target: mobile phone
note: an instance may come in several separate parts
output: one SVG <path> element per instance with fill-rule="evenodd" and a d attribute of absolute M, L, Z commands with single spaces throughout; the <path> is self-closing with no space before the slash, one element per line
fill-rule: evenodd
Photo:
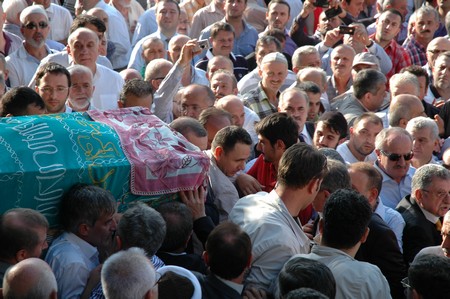
<path fill-rule="evenodd" d="M 315 0 L 314 6 L 318 7 L 327 8 L 329 7 L 329 0 Z"/>
<path fill-rule="evenodd" d="M 200 48 L 204 50 L 208 50 L 210 47 L 210 43 L 208 39 L 203 39 L 205 40 L 199 40 L 198 43 Z"/>
<path fill-rule="evenodd" d="M 340 27 L 339 25 L 339 33 L 342 34 L 346 34 L 353 35 L 355 31 L 355 27 L 353 27 L 341 25 Z"/>
<path fill-rule="evenodd" d="M 332 7 L 332 8 L 325 10 L 324 12 L 327 18 L 327 19 L 331 19 L 337 16 L 343 12 L 341 7 L 339 6 L 336 8 Z"/>

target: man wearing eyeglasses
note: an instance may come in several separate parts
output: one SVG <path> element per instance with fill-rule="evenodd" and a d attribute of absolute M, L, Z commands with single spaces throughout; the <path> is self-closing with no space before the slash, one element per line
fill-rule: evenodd
<path fill-rule="evenodd" d="M 413 156 L 412 151 L 412 144 L 413 140 L 411 136 L 405 129 L 398 127 L 390 127 L 382 130 L 377 136 L 375 142 L 375 152 L 378 158 L 374 165 L 383 176 L 382 189 L 380 193 L 380 197 L 384 205 L 394 209 L 403 197 L 411 193 L 411 182 L 415 169 L 410 167 L 411 160 Z"/>
<path fill-rule="evenodd" d="M 403 233 L 403 248 L 404 258 L 407 263 L 411 263 L 418 252 L 425 247 L 440 245 L 442 242 L 441 232 L 442 226 L 441 218 L 450 210 L 450 172 L 442 166 L 433 164 L 429 164 L 423 166 L 416 171 L 413 177 L 411 195 L 406 196 L 400 201 L 396 210 L 400 212 L 406 223 Z"/>
<path fill-rule="evenodd" d="M 70 80 L 70 75 L 66 68 L 54 62 L 49 62 L 39 68 L 36 74 L 36 83 L 35 90 L 42 98 L 45 104 L 46 109 L 48 113 L 59 113 L 70 112 L 73 110 L 65 104 L 69 94 Z"/>
<path fill-rule="evenodd" d="M 7 68 L 9 71 L 9 75 L 10 87 L 22 86 L 23 85 L 27 86 L 37 69 L 41 60 L 49 54 L 56 52 L 46 46 L 45 42 L 50 30 L 48 17 L 42 6 L 34 5 L 26 8 L 20 13 L 21 30 L 24 40 L 21 47 L 6 57 Z"/>

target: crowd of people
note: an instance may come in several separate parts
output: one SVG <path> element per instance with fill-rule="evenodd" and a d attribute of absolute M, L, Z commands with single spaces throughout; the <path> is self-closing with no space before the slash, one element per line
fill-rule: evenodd
<path fill-rule="evenodd" d="M 3 298 L 252 298 L 446 298 L 450 292 L 450 180 L 450 4 L 448 0 L 304 0 L 211 0 L 147 0 L 34 0 L 4 0 L 0 8 L 0 121 L 14 117 L 139 107 L 147 108 L 166 125 L 183 136 L 209 159 L 209 168 L 204 186 L 179 193 L 176 201 L 135 203 L 122 213 L 117 212 L 117 199 L 107 190 L 91 184 L 75 184 L 62 196 L 59 209 L 60 233 L 49 238 L 49 222 L 41 212 L 19 206 L 0 215 L 0 277 Z"/>

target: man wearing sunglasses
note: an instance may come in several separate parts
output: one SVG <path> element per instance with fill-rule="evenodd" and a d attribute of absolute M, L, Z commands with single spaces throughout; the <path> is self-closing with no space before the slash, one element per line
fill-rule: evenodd
<path fill-rule="evenodd" d="M 399 127 L 391 127 L 382 130 L 377 136 L 375 142 L 375 152 L 378 158 L 374 165 L 383 176 L 382 189 L 380 193 L 380 197 L 384 205 L 394 209 L 403 197 L 411 193 L 411 182 L 415 169 L 410 167 L 411 160 L 413 156 L 412 149 L 412 144 L 413 140 L 411 135 L 404 129 Z"/>
<path fill-rule="evenodd" d="M 7 68 L 9 71 L 9 75 L 10 87 L 22 86 L 23 85 L 27 86 L 31 80 L 39 65 L 41 60 L 49 54 L 56 52 L 47 47 L 45 43 L 50 30 L 48 17 L 44 9 L 39 5 L 34 5 L 26 8 L 20 13 L 21 28 L 21 32 L 24 38 L 24 41 L 21 47 L 6 57 Z"/>
<path fill-rule="evenodd" d="M 422 249 L 429 246 L 436 246 L 442 244 L 441 228 L 442 230 L 442 222 L 441 218 L 449 211 L 450 205 L 450 172 L 442 166 L 433 164 L 429 164 L 423 166 L 416 171 L 412 180 L 412 188 L 411 195 L 406 196 L 402 199 L 397 208 L 403 217 L 406 223 L 403 233 L 403 248 L 404 258 L 406 262 L 411 263 L 418 252 Z"/>

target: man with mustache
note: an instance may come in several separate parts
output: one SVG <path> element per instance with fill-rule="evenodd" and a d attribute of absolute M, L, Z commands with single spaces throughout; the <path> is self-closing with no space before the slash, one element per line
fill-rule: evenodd
<path fill-rule="evenodd" d="M 426 52 L 426 48 L 433 38 L 435 33 L 439 26 L 439 16 L 437 10 L 430 6 L 424 6 L 415 11 L 415 21 L 413 29 L 413 33 L 407 38 L 403 44 L 403 46 L 407 51 L 411 59 L 411 63 L 414 64 L 424 66 L 427 62 Z"/>
<path fill-rule="evenodd" d="M 45 42 L 50 30 L 48 17 L 42 6 L 38 5 L 33 5 L 23 10 L 20 14 L 21 28 L 21 32 L 24 38 L 24 41 L 20 48 L 10 54 L 6 58 L 7 69 L 9 70 L 9 75 L 10 87 L 22 86 L 23 85 L 27 86 L 37 69 L 41 60 L 49 54 L 56 52 L 46 46 Z"/>
<path fill-rule="evenodd" d="M 350 135 L 350 139 L 336 148 L 339 153 L 347 163 L 352 163 L 366 161 L 376 161 L 376 156 L 373 152 L 375 148 L 375 139 L 377 135 L 383 128 L 382 120 L 375 114 L 367 111 L 355 119 L 353 126 L 349 128 Z"/>
<path fill-rule="evenodd" d="M 450 172 L 442 166 L 433 164 L 429 164 L 423 166 L 416 171 L 412 179 L 412 187 L 411 194 L 404 197 L 397 206 L 397 210 L 401 213 L 406 223 L 403 233 L 403 248 L 404 258 L 407 263 L 411 263 L 418 252 L 422 249 L 429 246 L 435 246 L 441 244 L 443 240 L 441 236 L 442 223 L 440 218 L 444 216 L 449 210 L 450 206 Z"/>
<path fill-rule="evenodd" d="M 398 127 L 391 127 L 382 130 L 377 136 L 375 142 L 375 152 L 377 156 L 377 160 L 374 165 L 383 177 L 382 188 L 380 193 L 380 197 L 384 205 L 395 209 L 397 205 L 403 197 L 411 193 L 411 182 L 415 169 L 410 167 L 411 160 L 413 156 L 412 151 L 412 137 L 405 129 Z"/>

